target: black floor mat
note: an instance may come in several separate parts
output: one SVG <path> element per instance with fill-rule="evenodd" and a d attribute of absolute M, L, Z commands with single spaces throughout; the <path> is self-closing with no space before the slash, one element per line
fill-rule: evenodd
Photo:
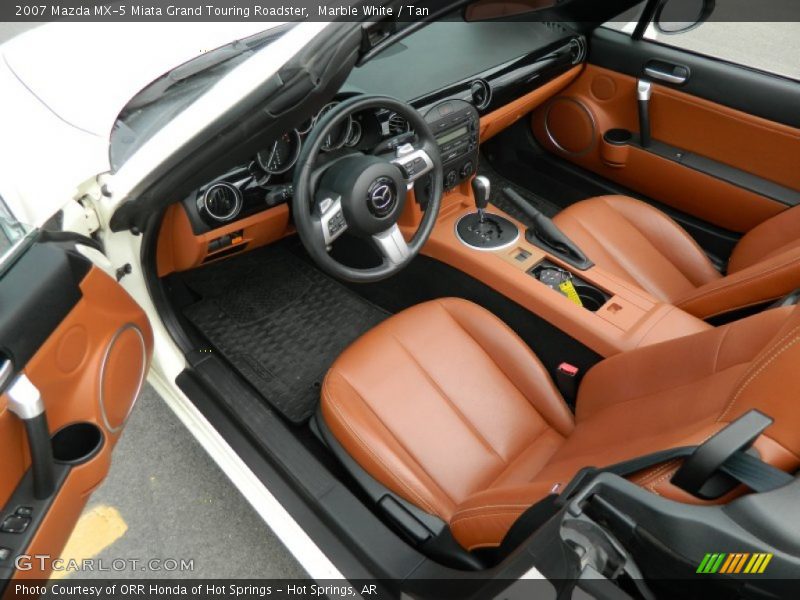
<path fill-rule="evenodd" d="M 289 420 L 298 424 L 307 420 L 317 408 L 321 381 L 332 362 L 356 338 L 387 317 L 388 313 L 364 300 L 278 244 L 186 273 L 183 277 L 185 284 L 202 298 L 184 309 L 184 314 L 250 383 L 278 410 Z"/>
<path fill-rule="evenodd" d="M 545 215 L 552 218 L 560 211 L 559 207 L 553 203 L 533 193 L 527 189 L 514 183 L 501 175 L 493 168 L 485 157 L 481 157 L 477 174 L 485 176 L 491 181 L 491 203 L 503 211 L 525 224 L 530 225 L 530 219 L 510 201 L 505 196 L 502 189 L 510 187 Z"/>

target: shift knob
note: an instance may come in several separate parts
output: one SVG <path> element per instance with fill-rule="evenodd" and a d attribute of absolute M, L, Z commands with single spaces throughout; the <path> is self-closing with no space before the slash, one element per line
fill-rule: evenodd
<path fill-rule="evenodd" d="M 490 194 L 490 188 L 491 186 L 490 181 L 487 177 L 479 175 L 473 178 L 471 183 L 476 207 L 480 212 L 486 209 L 488 205 Z"/>

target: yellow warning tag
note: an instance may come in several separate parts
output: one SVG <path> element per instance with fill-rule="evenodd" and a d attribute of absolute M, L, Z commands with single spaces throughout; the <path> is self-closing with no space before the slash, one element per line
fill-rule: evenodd
<path fill-rule="evenodd" d="M 559 288 L 564 295 L 571 301 L 582 308 L 583 306 L 582 302 L 578 294 L 572 281 L 570 280 L 566 280 L 559 284 Z"/>

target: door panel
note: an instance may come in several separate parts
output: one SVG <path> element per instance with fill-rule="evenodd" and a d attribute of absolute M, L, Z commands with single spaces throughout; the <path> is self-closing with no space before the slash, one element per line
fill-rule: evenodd
<path fill-rule="evenodd" d="M 33 521 L 23 535 L 0 531 L 0 546 L 12 548 L 14 555 L 1 566 L 8 577 L 16 554 L 47 554 L 57 558 L 92 491 L 104 480 L 109 468 L 111 455 L 146 374 L 153 346 L 152 332 L 144 312 L 117 282 L 74 252 L 48 244 L 36 244 L 0 280 L 0 298 L 9 293 L 8 283 L 35 278 L 36 272 L 28 271 L 50 261 L 60 264 L 61 281 L 58 286 L 62 298 L 74 298 L 72 305 L 29 357 L 19 357 L 18 329 L 0 328 L 0 349 L 14 360 L 15 377 L 26 376 L 41 394 L 52 442 L 58 486 L 51 497 L 39 501 L 32 496 L 31 462 L 26 433 L 22 421 L 8 409 L 10 389 L 6 389 L 0 398 L 0 451 L 4 457 L 0 483 L 0 519 L 5 519 L 20 507 L 20 493 L 34 509 Z M 33 325 L 38 317 L 49 323 L 47 299 L 34 295 L 19 303 L 22 321 Z M 42 570 L 38 561 L 32 561 L 30 570 L 16 570 L 14 578 L 43 578 L 48 576 L 49 564 Z"/>
<path fill-rule="evenodd" d="M 649 110 L 652 144 L 645 149 L 639 142 L 639 119 L 636 89 L 637 79 L 630 75 L 590 64 L 577 79 L 556 98 L 533 114 L 532 128 L 537 139 L 547 150 L 621 185 L 689 214 L 734 232 L 746 232 L 765 220 L 800 202 L 800 171 L 796 165 L 796 157 L 800 155 L 800 129 L 754 115 L 687 93 L 689 86 L 702 75 L 692 66 L 688 84 L 679 90 L 665 83 L 653 82 Z M 611 129 L 623 129 L 634 133 L 629 144 L 613 145 L 602 138 Z M 630 52 L 641 46 L 662 48 L 658 44 L 631 41 L 623 46 Z M 644 74 L 645 66 L 661 54 L 655 52 L 649 59 L 630 60 Z M 748 88 L 751 95 L 760 95 L 760 88 Z M 686 63 L 672 56 L 674 65 Z M 710 59 L 693 57 L 706 62 L 717 62 Z M 624 34 L 609 32 L 624 39 Z M 767 79 L 777 79 L 760 73 Z"/>
<path fill-rule="evenodd" d="M 687 82 L 679 88 L 687 94 L 738 110 L 774 122 L 800 128 L 800 113 L 796 110 L 800 102 L 800 85 L 792 80 L 654 42 L 634 39 L 628 34 L 602 27 L 594 31 L 591 38 L 589 59 L 592 64 L 633 77 L 643 77 L 648 61 L 657 60 L 688 66 L 691 74 Z"/>

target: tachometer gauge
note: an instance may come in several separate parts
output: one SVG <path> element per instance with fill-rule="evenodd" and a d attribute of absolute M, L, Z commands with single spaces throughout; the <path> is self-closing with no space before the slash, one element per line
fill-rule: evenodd
<path fill-rule="evenodd" d="M 354 119 L 353 119 L 351 123 L 350 131 L 344 145 L 351 148 L 356 146 L 361 140 L 362 136 L 362 127 L 360 123 Z"/>
<path fill-rule="evenodd" d="M 301 140 L 300 135 L 297 130 L 291 130 L 293 131 L 282 134 L 272 145 L 269 149 L 263 150 L 256 155 L 256 159 L 260 167 L 266 172 L 272 174 L 279 174 L 284 173 L 293 167 L 299 156 L 301 148 Z"/>
<path fill-rule="evenodd" d="M 347 118 L 342 118 L 330 131 L 324 138 L 321 148 L 322 151 L 328 152 L 342 147 L 350 136 L 353 122 L 352 118 L 348 116 Z M 319 123 L 330 110 L 337 106 L 338 102 L 332 102 L 321 109 L 316 118 L 315 127 L 319 126 Z"/>

